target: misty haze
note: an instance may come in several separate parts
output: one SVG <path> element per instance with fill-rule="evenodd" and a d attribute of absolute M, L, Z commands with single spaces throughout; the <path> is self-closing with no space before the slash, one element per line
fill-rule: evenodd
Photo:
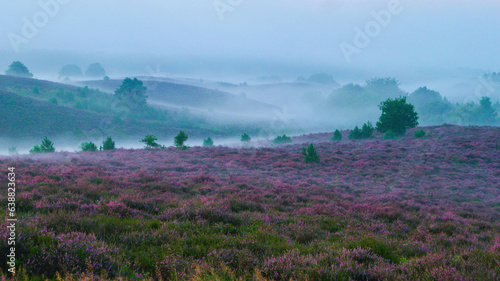
<path fill-rule="evenodd" d="M 5 216 L 0 253 L 0 274 L 4 280 L 287 280 L 498 280 L 500 276 L 500 30 L 500 1 L 318 0 L 263 1 L 229 0 L 193 1 L 72 0 L 0 1 L 0 185 L 0 209 Z"/>

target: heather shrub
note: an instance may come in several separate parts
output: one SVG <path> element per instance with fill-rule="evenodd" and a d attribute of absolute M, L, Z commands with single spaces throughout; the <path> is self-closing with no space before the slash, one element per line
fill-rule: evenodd
<path fill-rule="evenodd" d="M 55 152 L 55 149 L 53 145 L 53 142 L 51 141 L 46 137 L 42 140 L 42 144 L 40 146 L 36 145 L 35 145 L 33 149 L 30 150 L 30 153 L 51 153 Z"/>
<path fill-rule="evenodd" d="M 393 248 L 389 245 L 374 238 L 370 237 L 367 237 L 350 243 L 345 247 L 348 249 L 357 249 L 355 248 L 370 249 L 374 253 L 381 257 L 390 261 L 397 264 L 400 260 L 398 256 L 394 253 Z"/>
<path fill-rule="evenodd" d="M 305 148 L 303 148 L 302 153 L 304 155 L 306 164 L 307 163 L 311 163 L 312 162 L 319 163 L 320 161 L 320 159 L 312 143 L 310 145 L 307 150 L 307 152 Z"/>
<path fill-rule="evenodd" d="M 105 151 L 110 150 L 114 150 L 115 148 L 115 142 L 111 139 L 113 138 L 109 137 L 103 142 L 103 144 L 100 149 Z"/>
<path fill-rule="evenodd" d="M 188 140 L 188 136 L 184 131 L 180 131 L 178 135 L 174 138 L 174 145 L 179 149 L 185 150 L 186 149 L 190 147 L 184 145 L 184 142 Z"/>
<path fill-rule="evenodd" d="M 231 211 L 236 213 L 245 211 L 256 212 L 264 212 L 264 209 L 261 204 L 250 202 L 235 200 L 231 201 L 230 202 L 230 207 Z"/>
<path fill-rule="evenodd" d="M 25 266 L 30 273 L 40 275 L 44 275 L 50 278 L 54 277 L 57 272 L 64 273 L 62 272 L 78 275 L 90 271 L 99 274 L 103 269 L 111 277 L 115 276 L 117 272 L 117 249 L 111 248 L 105 243 L 97 239 L 94 234 L 88 234 L 77 232 L 56 235 L 50 232 L 38 236 L 31 242 L 29 254 L 30 258 L 26 258 L 27 262 Z"/>
<path fill-rule="evenodd" d="M 203 141 L 203 146 L 206 147 L 213 147 L 214 145 L 214 144 L 213 140 L 209 137 Z"/>
<path fill-rule="evenodd" d="M 421 130 L 418 130 L 416 131 L 414 136 L 416 137 L 414 138 L 422 138 L 426 135 L 425 131 L 424 131 L 420 129 Z"/>
<path fill-rule="evenodd" d="M 96 145 L 92 142 L 85 142 L 81 144 L 81 147 L 82 151 L 89 151 L 93 152 L 98 151 L 98 149 Z"/>
<path fill-rule="evenodd" d="M 285 135 L 281 136 L 277 136 L 273 141 L 273 144 L 277 144 L 279 145 L 281 144 L 292 143 L 292 139 L 289 137 Z"/>
<path fill-rule="evenodd" d="M 251 140 L 251 137 L 246 133 L 245 132 L 242 136 L 241 134 L 241 140 L 240 138 L 241 142 L 243 142 L 244 144 L 248 144 Z"/>
<path fill-rule="evenodd" d="M 333 134 L 333 136 L 331 140 L 334 141 L 340 141 L 342 140 L 342 136 L 341 132 L 337 129 Z"/>

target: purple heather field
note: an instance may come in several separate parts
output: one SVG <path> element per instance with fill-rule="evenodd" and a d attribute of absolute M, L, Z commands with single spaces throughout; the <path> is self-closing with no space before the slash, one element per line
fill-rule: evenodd
<path fill-rule="evenodd" d="M 331 133 L 315 134 L 293 137 L 293 143 L 279 146 L 262 143 L 238 147 L 193 147 L 183 151 L 172 148 L 149 150 L 120 149 L 112 151 L 26 155 L 0 158 L 0 170 L 5 175 L 11 166 L 16 168 L 18 222 L 16 251 L 20 280 L 370 280 L 500 280 L 500 127 L 466 127 L 445 125 L 421 128 L 427 133 L 424 139 L 415 138 L 413 128 L 398 140 L 383 140 L 380 134 L 369 140 L 347 141 L 348 131 L 343 131 L 343 141 L 333 143 Z M 321 163 L 305 163 L 301 149 L 313 142 Z M 7 197 L 5 191 L 0 197 L 2 211 L 6 212 Z M 4 226 L 0 232 L 5 240 L 9 234 Z M 8 252 L 8 244 L 2 243 L 2 253 Z M 6 255 L 1 255 L 0 264 L 6 265 Z M 3 187 L 8 184 L 5 176 L 0 181 Z M 5 270 L 3 280 L 8 279 Z"/>

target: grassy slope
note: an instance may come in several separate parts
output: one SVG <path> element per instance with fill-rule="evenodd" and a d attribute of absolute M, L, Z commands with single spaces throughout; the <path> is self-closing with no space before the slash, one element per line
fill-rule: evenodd
<path fill-rule="evenodd" d="M 220 136 L 232 133 L 240 133 L 244 128 L 240 125 L 235 125 L 229 129 L 223 126 L 211 125 L 198 120 L 199 118 L 191 116 L 184 117 L 174 112 L 167 114 L 166 120 L 159 121 L 140 119 L 120 118 L 116 119 L 116 113 L 110 111 L 111 98 L 108 94 L 93 90 L 82 91 L 80 87 L 46 81 L 33 79 L 0 75 L 0 104 L 10 105 L 1 111 L 0 117 L 4 122 L 0 127 L 0 136 L 5 138 L 34 137 L 46 136 L 53 137 L 65 135 L 81 140 L 87 140 L 91 138 L 100 138 L 111 135 L 118 138 L 141 137 L 147 134 L 153 134 L 162 137 L 172 137 L 180 130 L 184 130 L 193 137 Z M 57 98 L 58 105 L 47 102 Z M 39 93 L 34 92 L 35 87 L 39 89 Z"/>
<path fill-rule="evenodd" d="M 440 280 L 496 280 L 500 274 L 500 157 L 500 127 L 426 127 L 426 139 L 413 139 L 413 130 L 399 140 L 380 140 L 329 142 L 330 134 L 296 137 L 293 144 L 280 147 L 234 149 L 226 147 L 157 150 L 122 150 L 110 152 L 24 156 L 17 158 L 0 158 L 0 171 L 6 171 L 8 166 L 15 166 L 18 177 L 17 203 L 22 237 L 17 248 L 22 266 L 32 275 L 52 275 L 67 268 L 73 273 L 100 274 L 101 268 L 111 278 L 120 276 L 129 279 L 162 276 L 163 280 L 196 278 L 215 280 L 234 280 L 236 276 L 274 280 Z M 305 164 L 300 151 L 303 145 L 314 142 L 322 161 L 318 164 Z M 7 200 L 3 192 L 0 207 L 4 213 Z M 89 270 L 84 259 L 92 258 L 93 270 Z M 7 235 L 5 227 L 0 234 Z"/>

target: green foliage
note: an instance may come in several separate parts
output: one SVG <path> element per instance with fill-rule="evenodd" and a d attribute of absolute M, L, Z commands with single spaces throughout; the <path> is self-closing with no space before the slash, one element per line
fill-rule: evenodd
<path fill-rule="evenodd" d="M 390 261 L 394 263 L 399 263 L 400 259 L 394 251 L 392 247 L 385 243 L 374 238 L 368 237 L 370 238 L 363 238 L 357 241 L 351 243 L 347 245 L 346 249 L 357 249 L 355 248 L 370 249 L 374 253 L 381 257 Z"/>
<path fill-rule="evenodd" d="M 86 76 L 89 77 L 102 77 L 106 76 L 106 73 L 104 69 L 100 63 L 94 63 L 90 64 L 85 73 Z"/>
<path fill-rule="evenodd" d="M 46 137 L 43 138 L 41 146 L 35 145 L 33 149 L 30 150 L 30 153 L 51 153 L 55 152 L 55 149 L 53 145 L 53 142 L 51 141 Z"/>
<path fill-rule="evenodd" d="M 19 61 L 14 61 L 9 67 L 9 68 L 6 72 L 5 71 L 6 75 L 14 76 L 25 77 L 29 78 L 33 77 L 33 74 L 29 72 L 28 68 L 21 62 Z"/>
<path fill-rule="evenodd" d="M 350 132 L 348 137 L 349 139 L 350 140 L 366 139 L 374 137 L 373 136 L 373 134 L 374 128 L 371 122 L 366 122 L 362 127 L 362 129 L 358 129 L 360 128 L 357 126 L 351 131 Z"/>
<path fill-rule="evenodd" d="M 33 88 L 33 92 L 35 95 L 39 95 L 40 93 L 40 91 L 38 87 L 36 86 L 34 87 Z"/>
<path fill-rule="evenodd" d="M 316 162 L 314 163 L 319 163 L 320 161 L 320 159 L 312 143 L 310 145 L 307 150 L 307 152 L 305 147 L 303 148 L 302 153 L 305 157 L 305 162 L 307 163 Z"/>
<path fill-rule="evenodd" d="M 438 125 L 446 122 L 447 116 L 450 112 L 453 106 L 444 98 L 444 100 L 439 93 L 435 91 L 431 90 L 426 87 L 421 87 L 414 92 L 408 96 L 408 102 L 415 106 L 415 110 L 418 112 L 421 123 L 427 125 Z"/>
<path fill-rule="evenodd" d="M 109 81 L 110 79 L 110 77 L 108 76 L 104 76 L 103 79 L 105 81 Z"/>
<path fill-rule="evenodd" d="M 241 142 L 243 142 L 244 144 L 248 144 L 251 140 L 251 137 L 246 133 L 245 132 L 242 136 L 241 134 L 241 140 L 240 138 Z"/>
<path fill-rule="evenodd" d="M 398 136 L 399 135 L 395 133 L 391 130 L 387 130 L 389 131 L 386 131 L 383 138 L 384 140 L 391 139 L 397 139 Z"/>
<path fill-rule="evenodd" d="M 188 136 L 184 131 L 180 131 L 178 135 L 174 138 L 174 145 L 179 149 L 187 149 L 188 147 L 184 145 L 184 142 L 188 140 Z"/>
<path fill-rule="evenodd" d="M 147 135 L 139 142 L 145 143 L 145 149 L 149 149 L 162 148 L 162 146 L 155 142 L 159 139 L 156 136 L 152 135 Z"/>
<path fill-rule="evenodd" d="M 292 139 L 289 137 L 285 135 L 281 136 L 277 136 L 273 141 L 273 144 L 281 144 L 292 143 Z"/>
<path fill-rule="evenodd" d="M 112 139 L 111 137 L 108 137 L 103 143 L 102 148 L 101 146 L 100 150 L 108 151 L 106 150 L 114 150 L 115 148 L 115 143 Z"/>
<path fill-rule="evenodd" d="M 418 126 L 418 114 L 416 113 L 413 105 L 406 103 L 406 97 L 402 97 L 393 99 L 390 98 L 380 104 L 379 107 L 382 113 L 376 125 L 378 131 L 384 133 L 388 131 L 388 130 L 392 130 L 395 134 L 402 135 L 405 133 L 408 128 L 413 128 Z"/>
<path fill-rule="evenodd" d="M 147 88 L 143 86 L 143 82 L 135 78 L 133 79 L 129 78 L 125 78 L 123 81 L 121 86 L 115 92 L 115 97 L 126 107 L 130 110 L 140 108 L 144 108 L 147 104 L 146 100 L 147 98 L 146 92 Z"/>
<path fill-rule="evenodd" d="M 98 151 L 98 148 L 95 143 L 91 142 L 85 142 L 81 144 L 81 147 L 82 151 L 89 151 L 93 152 Z"/>
<path fill-rule="evenodd" d="M 57 98 L 54 97 L 50 99 L 49 102 L 53 104 L 58 105 L 58 101 Z"/>
<path fill-rule="evenodd" d="M 333 134 L 333 136 L 331 140 L 334 141 L 340 141 L 342 140 L 342 136 L 341 132 L 337 129 Z"/>
<path fill-rule="evenodd" d="M 426 132 L 420 129 L 421 130 L 417 130 L 414 135 L 416 139 L 417 138 L 423 138 L 426 134 Z"/>
<path fill-rule="evenodd" d="M 203 146 L 206 147 L 213 147 L 214 145 L 214 144 L 213 140 L 209 137 L 203 141 Z"/>
<path fill-rule="evenodd" d="M 83 73 L 80 67 L 76 65 L 65 65 L 67 66 L 63 66 L 59 72 L 59 78 L 68 77 L 82 77 L 83 75 Z"/>

